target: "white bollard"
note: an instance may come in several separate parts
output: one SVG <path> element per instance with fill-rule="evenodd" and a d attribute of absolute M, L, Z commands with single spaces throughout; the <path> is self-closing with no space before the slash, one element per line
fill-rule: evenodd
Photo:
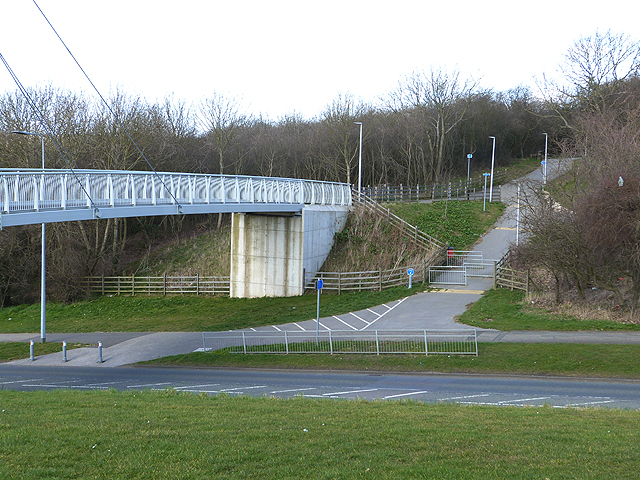
<path fill-rule="evenodd" d="M 65 341 L 63 341 L 62 345 L 63 351 L 62 349 L 63 355 L 63 362 L 67 362 L 67 342 Z"/>
<path fill-rule="evenodd" d="M 98 363 L 103 363 L 102 348 L 102 342 L 99 342 L 98 345 L 98 356 L 99 356 L 97 364 Z"/>
<path fill-rule="evenodd" d="M 30 360 L 33 361 L 35 360 L 34 353 L 34 342 L 32 339 L 30 342 Z"/>

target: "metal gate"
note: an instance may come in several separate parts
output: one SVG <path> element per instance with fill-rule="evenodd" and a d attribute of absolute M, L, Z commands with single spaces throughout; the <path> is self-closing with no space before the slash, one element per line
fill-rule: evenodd
<path fill-rule="evenodd" d="M 467 266 L 429 266 L 429 283 L 432 284 L 457 285 L 467 285 Z"/>

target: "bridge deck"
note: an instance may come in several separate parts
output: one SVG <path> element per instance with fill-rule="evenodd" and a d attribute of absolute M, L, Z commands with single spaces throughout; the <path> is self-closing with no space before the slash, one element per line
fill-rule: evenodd
<path fill-rule="evenodd" d="M 0 228 L 8 226 L 107 218 L 208 213 L 263 213 L 284 214 L 299 213 L 305 205 L 351 206 L 351 188 L 349 184 L 282 178 L 174 173 L 86 170 L 0 169 Z"/>

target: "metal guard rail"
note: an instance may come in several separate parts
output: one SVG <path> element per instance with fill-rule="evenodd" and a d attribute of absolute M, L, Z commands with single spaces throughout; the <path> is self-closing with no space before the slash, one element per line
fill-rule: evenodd
<path fill-rule="evenodd" d="M 241 212 L 300 212 L 303 205 L 324 205 L 351 206 L 351 188 L 349 184 L 285 178 L 203 174 L 92 170 L 16 169 L 0 169 L 0 206 L 1 226 L 19 225 L 105 218 L 196 213 Z"/>
<path fill-rule="evenodd" d="M 477 340 L 477 331 L 473 329 L 462 329 L 458 330 L 362 330 L 358 331 L 336 330 L 304 331 L 249 331 L 203 332 L 203 352 L 225 349 L 232 353 L 250 354 L 255 353 L 284 354 L 294 353 L 355 354 L 420 354 L 424 355 L 443 354 L 478 355 Z"/>

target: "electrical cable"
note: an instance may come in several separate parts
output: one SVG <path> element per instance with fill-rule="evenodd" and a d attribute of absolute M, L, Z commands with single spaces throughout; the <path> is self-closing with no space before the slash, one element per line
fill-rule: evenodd
<path fill-rule="evenodd" d="M 168 193 L 175 202 L 179 210 L 181 210 L 181 205 L 167 186 L 162 178 L 158 173 L 137 144 L 133 139 L 129 132 L 99 91 L 95 85 L 56 30 L 35 0 L 33 2 L 62 44 L 69 54 L 101 100 L 113 116 L 117 124 L 122 128 L 126 135 L 135 147 L 141 156 L 157 177 Z"/>
<path fill-rule="evenodd" d="M 0 59 L 4 65 L 20 91 L 35 114 L 46 134 L 58 151 L 60 155 L 69 168 L 70 171 L 89 200 L 94 211 L 98 213 L 98 208 L 82 183 L 73 167 L 78 168 L 76 162 L 56 135 L 51 125 L 31 97 L 28 91 L 23 85 L 4 57 L 0 52 Z M 69 163 L 72 162 L 73 166 Z"/>

